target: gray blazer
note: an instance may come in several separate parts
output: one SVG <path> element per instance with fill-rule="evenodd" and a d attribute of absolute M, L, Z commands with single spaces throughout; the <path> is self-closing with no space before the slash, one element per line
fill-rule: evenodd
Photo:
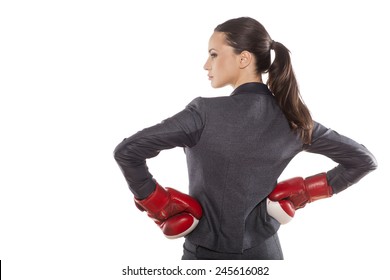
<path fill-rule="evenodd" d="M 195 230 L 186 237 L 190 242 L 216 251 L 228 253 L 239 253 L 248 248 L 258 245 L 261 241 L 277 232 L 280 224 L 267 214 L 265 201 L 267 196 L 274 188 L 280 175 L 288 164 L 299 152 L 303 151 L 325 155 L 337 163 L 335 168 L 327 172 L 327 178 L 335 193 L 342 191 L 376 168 L 377 164 L 373 155 L 362 145 L 315 122 L 311 145 L 303 145 L 301 140 L 290 128 L 286 118 L 278 106 L 274 97 L 266 85 L 259 83 L 247 83 L 236 88 L 230 96 L 210 98 L 196 98 L 182 111 L 157 125 L 147 128 L 124 140 L 116 148 L 114 154 L 131 190 L 136 197 L 141 199 L 147 197 L 155 188 L 155 182 L 146 165 L 146 159 L 157 156 L 161 150 L 177 147 L 183 147 L 186 154 L 189 179 L 189 194 L 197 199 L 203 207 L 204 214 Z"/>

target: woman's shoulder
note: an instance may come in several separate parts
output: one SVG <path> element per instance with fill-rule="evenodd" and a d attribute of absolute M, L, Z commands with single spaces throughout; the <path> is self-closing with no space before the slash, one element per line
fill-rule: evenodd
<path fill-rule="evenodd" d="M 188 105 L 188 106 L 198 108 L 200 109 L 201 108 L 205 109 L 211 107 L 225 105 L 232 101 L 230 97 L 228 96 L 207 97 L 205 97 L 199 96 L 199 97 L 194 98 Z"/>

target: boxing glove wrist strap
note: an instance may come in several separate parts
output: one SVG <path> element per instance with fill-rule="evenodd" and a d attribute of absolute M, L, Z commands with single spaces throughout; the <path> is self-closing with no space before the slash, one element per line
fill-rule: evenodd
<path fill-rule="evenodd" d="M 156 187 L 154 191 L 146 198 L 141 200 L 135 199 L 137 198 L 134 199 L 136 203 L 137 204 L 142 207 L 145 211 L 153 213 L 156 213 L 162 210 L 168 204 L 169 200 L 169 193 L 157 183 L 156 182 Z"/>
<path fill-rule="evenodd" d="M 328 184 L 326 173 L 319 173 L 321 174 L 314 175 L 306 178 L 305 181 L 305 187 L 309 198 L 309 202 L 312 202 L 321 199 L 330 197 L 333 195 L 333 191 L 331 187 Z"/>

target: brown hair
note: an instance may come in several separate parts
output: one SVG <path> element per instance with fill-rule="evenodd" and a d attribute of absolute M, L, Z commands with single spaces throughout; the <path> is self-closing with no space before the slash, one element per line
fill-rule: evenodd
<path fill-rule="evenodd" d="M 291 64 L 290 53 L 288 49 L 281 43 L 273 41 L 264 27 L 257 21 L 248 17 L 242 17 L 229 20 L 217 26 L 214 31 L 225 33 L 227 42 L 235 51 L 238 54 L 246 50 L 253 54 L 256 59 L 256 66 L 258 74 L 268 73 L 268 77 L 267 84 L 276 99 L 278 104 L 286 117 L 292 130 L 299 133 L 304 143 L 308 145 L 311 141 L 311 135 L 313 127 L 313 121 L 307 107 L 304 103 L 301 97 L 297 81 Z M 275 59 L 271 65 L 271 48 L 275 53 Z"/>

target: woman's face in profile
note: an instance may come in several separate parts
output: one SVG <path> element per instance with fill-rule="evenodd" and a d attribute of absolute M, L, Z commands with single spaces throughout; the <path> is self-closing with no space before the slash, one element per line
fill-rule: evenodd
<path fill-rule="evenodd" d="M 210 81 L 213 88 L 219 88 L 227 85 L 231 85 L 234 87 L 238 79 L 240 66 L 240 55 L 234 53 L 234 49 L 226 43 L 225 34 L 222 32 L 214 32 L 210 38 L 208 48 L 209 55 L 205 64 L 204 69 L 208 71 L 208 76 Z"/>

